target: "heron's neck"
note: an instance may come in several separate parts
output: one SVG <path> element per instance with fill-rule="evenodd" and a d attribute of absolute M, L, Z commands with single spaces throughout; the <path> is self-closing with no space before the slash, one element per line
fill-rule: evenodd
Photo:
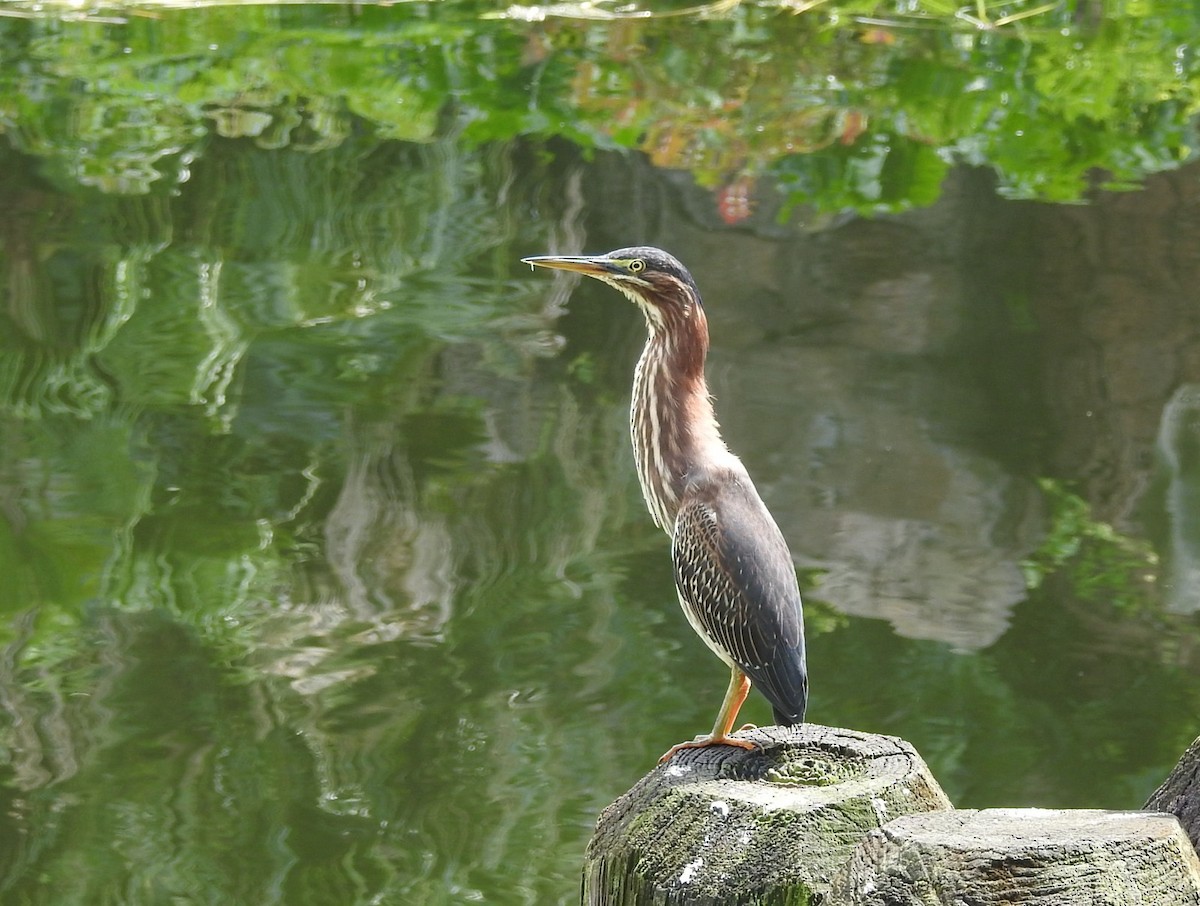
<path fill-rule="evenodd" d="M 638 475 L 646 503 L 656 523 L 671 535 L 684 490 L 692 474 L 731 456 L 721 437 L 704 376 L 704 367 L 708 344 L 708 332 L 702 309 L 697 308 L 687 321 L 664 327 L 650 323 L 650 335 L 636 368 L 631 406 L 631 432 Z"/>

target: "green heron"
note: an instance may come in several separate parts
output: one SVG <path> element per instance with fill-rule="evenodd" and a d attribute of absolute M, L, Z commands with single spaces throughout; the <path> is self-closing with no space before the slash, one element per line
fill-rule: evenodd
<path fill-rule="evenodd" d="M 678 749 L 723 744 L 752 749 L 755 744 L 729 735 L 752 683 L 769 699 L 776 722 L 789 727 L 804 721 L 808 690 L 802 608 L 794 565 L 784 538 L 742 464 L 722 441 L 704 374 L 709 339 L 706 316 L 695 281 L 678 259 L 656 248 L 633 247 L 589 257 L 540 256 L 521 259 L 527 264 L 585 274 L 613 286 L 638 305 L 645 317 L 649 337 L 635 369 L 630 419 L 633 449 L 642 492 L 653 520 L 671 537 L 675 581 L 681 606 L 692 628 L 731 670 L 730 683 L 711 733 L 674 746 L 661 759 L 666 762 Z"/>

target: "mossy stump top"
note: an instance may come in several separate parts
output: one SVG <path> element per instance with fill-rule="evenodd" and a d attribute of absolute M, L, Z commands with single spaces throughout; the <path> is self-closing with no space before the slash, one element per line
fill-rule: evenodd
<path fill-rule="evenodd" d="M 901 739 L 809 724 L 793 728 L 767 727 L 737 734 L 760 745 L 752 751 L 726 746 L 682 750 L 668 763 L 654 769 L 602 813 L 586 854 L 582 893 L 585 906 L 629 906 L 633 904 L 806 904 L 829 886 L 828 882 L 866 832 L 902 815 L 952 807 L 914 747 Z"/>

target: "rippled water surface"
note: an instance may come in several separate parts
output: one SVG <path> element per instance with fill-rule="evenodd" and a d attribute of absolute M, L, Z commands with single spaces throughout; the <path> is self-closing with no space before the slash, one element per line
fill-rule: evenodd
<path fill-rule="evenodd" d="M 709 373 L 726 439 L 743 458 L 792 546 L 805 592 L 814 722 L 903 736 L 916 745 L 957 805 L 1139 807 L 1197 732 L 1200 339 L 1200 170 L 1186 163 L 1195 135 L 1170 90 L 1196 84 L 1187 53 L 1162 70 L 1112 67 L 1081 85 L 1059 84 L 1061 53 L 1086 70 L 1122 20 L 1062 36 L 1029 17 L 958 32 L 867 5 L 805 16 L 766 5 L 716 4 L 708 16 L 601 20 L 451 2 L 379 8 L 144 9 L 0 16 L 0 565 L 0 903 L 572 903 L 594 817 L 675 742 L 709 728 L 727 677 L 677 612 L 666 541 L 642 508 L 626 432 L 628 389 L 644 329 L 635 310 L 612 290 L 521 267 L 521 256 L 656 243 L 689 263 L 704 294 L 714 339 Z M 1183 26 L 1162 6 L 1141 27 L 1162 37 Z M 745 718 L 768 723 L 769 708 L 752 695 Z"/>

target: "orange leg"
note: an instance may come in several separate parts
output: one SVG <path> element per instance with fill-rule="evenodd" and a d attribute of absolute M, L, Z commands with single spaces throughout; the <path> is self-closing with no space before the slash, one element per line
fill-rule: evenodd
<path fill-rule="evenodd" d="M 660 764 L 666 762 L 680 749 L 706 747 L 712 745 L 729 745 L 749 749 L 757 748 L 756 744 L 748 741 L 732 738 L 729 734 L 737 715 L 751 688 L 751 682 L 739 668 L 733 666 L 729 685 L 711 734 L 697 737 L 693 740 L 675 745 L 660 758 Z"/>

